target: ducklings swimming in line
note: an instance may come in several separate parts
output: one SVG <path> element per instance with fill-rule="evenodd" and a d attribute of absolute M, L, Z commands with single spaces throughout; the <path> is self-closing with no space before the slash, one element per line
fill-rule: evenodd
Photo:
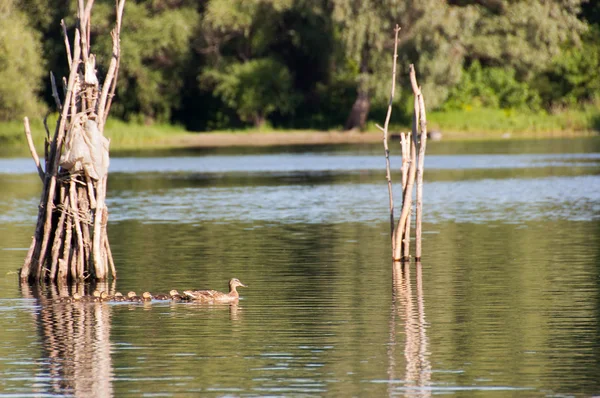
<path fill-rule="evenodd" d="M 150 302 L 154 300 L 180 302 L 187 302 L 191 301 L 204 302 L 232 302 L 238 300 L 239 296 L 236 287 L 247 287 L 235 278 L 230 280 L 229 285 L 230 289 L 229 293 L 225 293 L 213 290 L 186 290 L 183 295 L 174 289 L 167 294 L 154 294 L 146 291 L 139 297 L 135 291 L 129 291 L 126 296 L 119 292 L 117 292 L 112 295 L 105 291 L 94 290 L 91 295 L 87 295 L 83 296 L 79 293 L 75 293 L 71 296 L 62 297 L 57 299 L 57 302 L 64 303 L 73 303 L 77 302 L 86 303 L 115 302 L 130 302 L 135 303 Z"/>

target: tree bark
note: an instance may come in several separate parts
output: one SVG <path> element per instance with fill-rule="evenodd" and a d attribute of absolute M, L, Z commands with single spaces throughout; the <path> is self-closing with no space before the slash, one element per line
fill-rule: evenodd
<path fill-rule="evenodd" d="M 357 97 L 353 105 L 345 125 L 344 129 L 347 130 L 359 129 L 360 130 L 364 129 L 367 119 L 370 108 L 370 99 L 368 91 L 361 84 L 357 91 Z"/>

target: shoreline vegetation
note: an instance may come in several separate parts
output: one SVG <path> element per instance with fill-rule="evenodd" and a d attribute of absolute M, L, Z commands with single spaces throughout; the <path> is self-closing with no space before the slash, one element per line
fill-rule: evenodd
<path fill-rule="evenodd" d="M 112 120 L 108 120 L 105 130 L 106 136 L 111 139 L 111 151 L 192 148 L 211 148 L 235 146 L 320 145 L 329 144 L 353 144 L 376 143 L 382 140 L 381 132 L 376 129 L 374 121 L 368 123 L 365 131 L 342 131 L 342 129 L 328 131 L 280 129 L 268 127 L 259 130 L 255 129 L 225 130 L 205 132 L 190 132 L 180 126 L 164 124 L 145 125 Z M 430 131 L 440 131 L 444 141 L 457 140 L 487 140 L 531 138 L 562 138 L 600 135 L 600 110 L 591 107 L 583 110 L 566 110 L 555 114 L 539 113 L 527 113 L 515 111 L 484 109 L 453 111 L 434 111 L 428 114 Z M 0 122 L 0 156 L 26 155 L 28 151 L 22 122 Z M 32 119 L 31 124 L 32 136 L 38 152 L 43 154 L 43 138 L 45 130 L 41 119 Z M 408 131 L 408 127 L 391 124 L 390 129 L 392 139 L 402 131 Z M 48 125 L 52 132 L 56 118 L 49 116 Z"/>

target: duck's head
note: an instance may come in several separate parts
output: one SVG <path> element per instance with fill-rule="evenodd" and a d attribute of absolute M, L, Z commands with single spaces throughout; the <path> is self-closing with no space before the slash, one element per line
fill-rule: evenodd
<path fill-rule="evenodd" d="M 152 296 L 150 292 L 145 292 L 142 294 L 142 298 L 145 300 L 151 300 L 152 298 Z"/>
<path fill-rule="evenodd" d="M 108 299 L 109 295 L 108 292 L 104 291 L 103 290 L 100 294 L 100 299 L 104 300 Z"/>
<path fill-rule="evenodd" d="M 237 287 L 248 287 L 238 280 L 240 279 L 234 278 L 230 280 L 229 285 L 230 289 L 234 289 Z"/>
<path fill-rule="evenodd" d="M 76 292 L 76 294 L 75 292 L 72 296 L 73 300 L 80 300 L 82 298 L 81 294 L 80 294 Z"/>
<path fill-rule="evenodd" d="M 123 294 L 120 292 L 116 292 L 114 296 L 115 298 L 122 297 L 123 297 Z"/>
<path fill-rule="evenodd" d="M 92 294 L 92 296 L 96 298 L 100 298 L 101 296 L 101 292 L 97 290 L 94 290 Z"/>
<path fill-rule="evenodd" d="M 172 296 L 178 296 L 180 295 L 178 291 L 174 289 L 172 290 L 170 290 L 169 295 Z"/>
<path fill-rule="evenodd" d="M 133 297 L 137 296 L 135 292 L 133 291 L 131 291 L 127 293 L 127 297 L 129 298 L 133 298 Z"/>

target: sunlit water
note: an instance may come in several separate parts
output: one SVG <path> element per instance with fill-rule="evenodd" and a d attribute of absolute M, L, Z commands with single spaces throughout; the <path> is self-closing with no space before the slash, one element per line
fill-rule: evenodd
<path fill-rule="evenodd" d="M 600 140 L 590 140 L 513 143 L 430 144 L 426 165 L 423 267 L 394 268 L 390 262 L 389 231 L 382 148 L 376 147 L 310 148 L 306 151 L 233 154 L 210 152 L 112 158 L 109 188 L 109 235 L 120 279 L 104 289 L 164 292 L 174 288 L 226 288 L 227 280 L 234 275 L 249 285 L 238 305 L 205 305 L 169 302 L 81 304 L 57 303 L 56 288 L 35 289 L 19 285 L 16 274 L 33 234 L 40 184 L 30 159 L 0 159 L 0 363 L 0 396 L 76 395 L 81 396 L 398 396 L 421 397 L 443 394 L 462 396 L 600 396 Z"/>

